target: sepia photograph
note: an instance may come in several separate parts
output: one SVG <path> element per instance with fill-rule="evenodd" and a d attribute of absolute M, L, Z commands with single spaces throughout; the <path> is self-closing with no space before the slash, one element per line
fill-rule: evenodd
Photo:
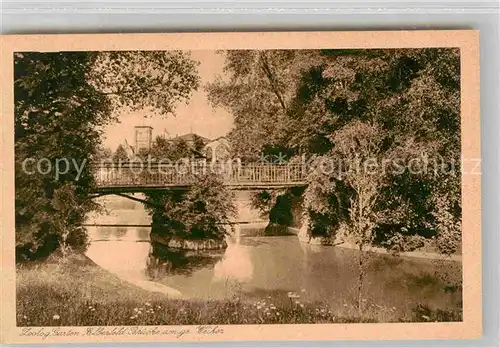
<path fill-rule="evenodd" d="M 458 45 L 404 45 L 385 45 L 370 47 L 279 47 L 182 47 L 163 49 L 129 49 L 130 45 L 116 49 L 14 50 L 11 57 L 13 124 L 13 146 L 13 188 L 14 216 L 12 251 L 16 334 L 30 338 L 73 335 L 56 328 L 86 327 L 73 336 L 126 335 L 162 334 L 161 328 L 173 328 L 169 334 L 182 338 L 184 331 L 206 336 L 222 334 L 228 325 L 274 328 L 284 324 L 376 324 L 464 323 L 464 293 L 469 283 L 464 283 L 465 254 L 473 243 L 464 244 L 465 206 L 478 200 L 464 197 L 465 178 L 480 182 L 480 157 L 464 156 L 464 145 L 478 156 L 477 140 L 464 142 L 463 103 L 478 103 L 474 95 L 463 98 L 464 52 Z M 479 238 L 479 226 L 475 226 L 468 238 Z M 479 123 L 476 115 L 468 120 Z"/>

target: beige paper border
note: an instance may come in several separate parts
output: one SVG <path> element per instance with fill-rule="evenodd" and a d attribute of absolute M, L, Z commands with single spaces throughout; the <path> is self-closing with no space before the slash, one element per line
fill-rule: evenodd
<path fill-rule="evenodd" d="M 142 336 L 50 337 L 42 341 L 39 337 L 25 337 L 19 335 L 21 329 L 15 326 L 14 200 L 13 91 L 13 51 L 167 50 L 172 49 L 184 49 L 188 50 L 241 49 L 393 48 L 432 47 L 459 47 L 461 51 L 461 99 L 462 153 L 465 159 L 480 159 L 479 66 L 479 32 L 474 30 L 443 30 L 436 31 L 308 32 L 226 33 L 142 34 L 13 35 L 1 36 L 1 67 L 0 76 L 2 109 L 1 130 L 1 165 L 2 171 L 0 224 L 1 228 L 1 321 L 0 342 L 13 343 L 109 342 L 198 341 L 274 341 L 307 340 L 414 339 L 479 338 L 482 332 L 481 269 L 481 178 L 480 174 L 463 176 L 462 187 L 463 217 L 463 323 L 414 323 L 267 325 L 236 325 L 218 326 L 223 329 L 223 334 L 203 336 L 195 333 L 180 337 L 146 335 Z M 72 327 L 73 330 L 84 331 L 85 327 Z"/>

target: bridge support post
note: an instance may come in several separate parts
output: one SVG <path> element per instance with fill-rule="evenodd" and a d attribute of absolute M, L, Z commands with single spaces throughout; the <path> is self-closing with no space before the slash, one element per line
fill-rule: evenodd
<path fill-rule="evenodd" d="M 241 169 L 242 163 L 241 165 L 241 160 L 239 157 L 237 160 L 237 170 L 236 172 L 237 176 L 236 181 L 239 182 L 240 182 Z"/>

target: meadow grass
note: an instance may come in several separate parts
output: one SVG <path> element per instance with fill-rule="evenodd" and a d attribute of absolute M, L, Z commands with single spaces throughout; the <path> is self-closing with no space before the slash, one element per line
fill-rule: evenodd
<path fill-rule="evenodd" d="M 83 256 L 76 255 L 65 259 L 55 259 L 41 263 L 18 266 L 16 282 L 17 292 L 17 326 L 110 326 L 133 325 L 174 325 L 257 324 L 332 323 L 377 322 L 376 313 L 367 313 L 360 319 L 355 308 L 335 314 L 326 306 L 319 303 L 303 303 L 293 300 L 275 301 L 270 298 L 250 301 L 235 297 L 225 300 L 196 300 L 172 299 L 161 293 L 149 292 L 133 285 L 104 270 Z M 437 318 L 448 320 L 454 316 L 446 312 L 440 312 L 441 317 L 436 317 L 434 312 L 422 307 L 416 320 L 433 321 Z M 396 317 L 387 321 L 398 321 Z"/>

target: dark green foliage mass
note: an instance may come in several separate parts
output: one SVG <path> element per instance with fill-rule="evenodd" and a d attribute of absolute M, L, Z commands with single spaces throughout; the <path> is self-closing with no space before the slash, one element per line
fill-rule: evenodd
<path fill-rule="evenodd" d="M 399 250 L 413 247 L 416 240 L 435 240 L 443 253 L 453 253 L 459 248 L 461 236 L 460 153 L 460 57 L 458 48 L 429 48 L 423 49 L 225 51 L 227 78 L 217 80 L 206 88 L 213 104 L 227 108 L 235 117 L 235 127 L 230 136 L 235 152 L 246 159 L 255 160 L 262 154 L 278 149 L 292 161 L 304 154 L 309 161 L 308 187 L 304 194 L 304 208 L 311 218 L 311 234 L 332 235 L 342 226 L 354 240 L 378 244 Z M 377 168 L 372 175 L 367 175 L 364 163 Z M 362 166 L 353 166 L 358 161 Z"/>
<path fill-rule="evenodd" d="M 146 193 L 148 210 L 152 216 L 154 225 L 158 233 L 188 239 L 213 239 L 222 240 L 228 232 L 228 227 L 234 218 L 236 211 L 233 202 L 233 193 L 223 185 L 222 179 L 215 174 L 208 173 L 198 175 L 193 178 L 188 190 L 176 190 Z"/>
<path fill-rule="evenodd" d="M 223 239 L 228 231 L 228 226 L 234 219 L 236 211 L 233 201 L 234 197 L 233 192 L 224 186 L 223 177 L 208 170 L 190 174 L 189 190 L 170 190 L 150 192 L 145 193 L 147 202 L 146 206 L 153 220 L 157 232 L 188 239 Z M 159 159 L 168 159 L 174 163 L 183 159 L 190 159 L 193 155 L 192 149 L 182 140 L 171 142 L 161 137 L 157 137 L 152 145 L 151 151 L 152 157 Z M 173 168 L 176 169 L 176 164 L 172 164 Z"/>
<path fill-rule="evenodd" d="M 18 259 L 43 257 L 63 244 L 72 248 L 84 248 L 86 243 L 85 231 L 81 226 L 87 213 L 97 207 L 89 198 L 94 184 L 90 162 L 101 157 L 100 138 L 102 127 L 116 120 L 117 111 L 153 107 L 159 113 L 164 115 L 173 111 L 176 104 L 189 98 L 191 91 L 199 86 L 195 62 L 181 52 L 57 52 L 53 53 L 23 52 L 14 54 L 15 142 L 15 177 L 16 249 Z M 58 161 L 64 170 L 57 172 L 56 167 Z"/>

